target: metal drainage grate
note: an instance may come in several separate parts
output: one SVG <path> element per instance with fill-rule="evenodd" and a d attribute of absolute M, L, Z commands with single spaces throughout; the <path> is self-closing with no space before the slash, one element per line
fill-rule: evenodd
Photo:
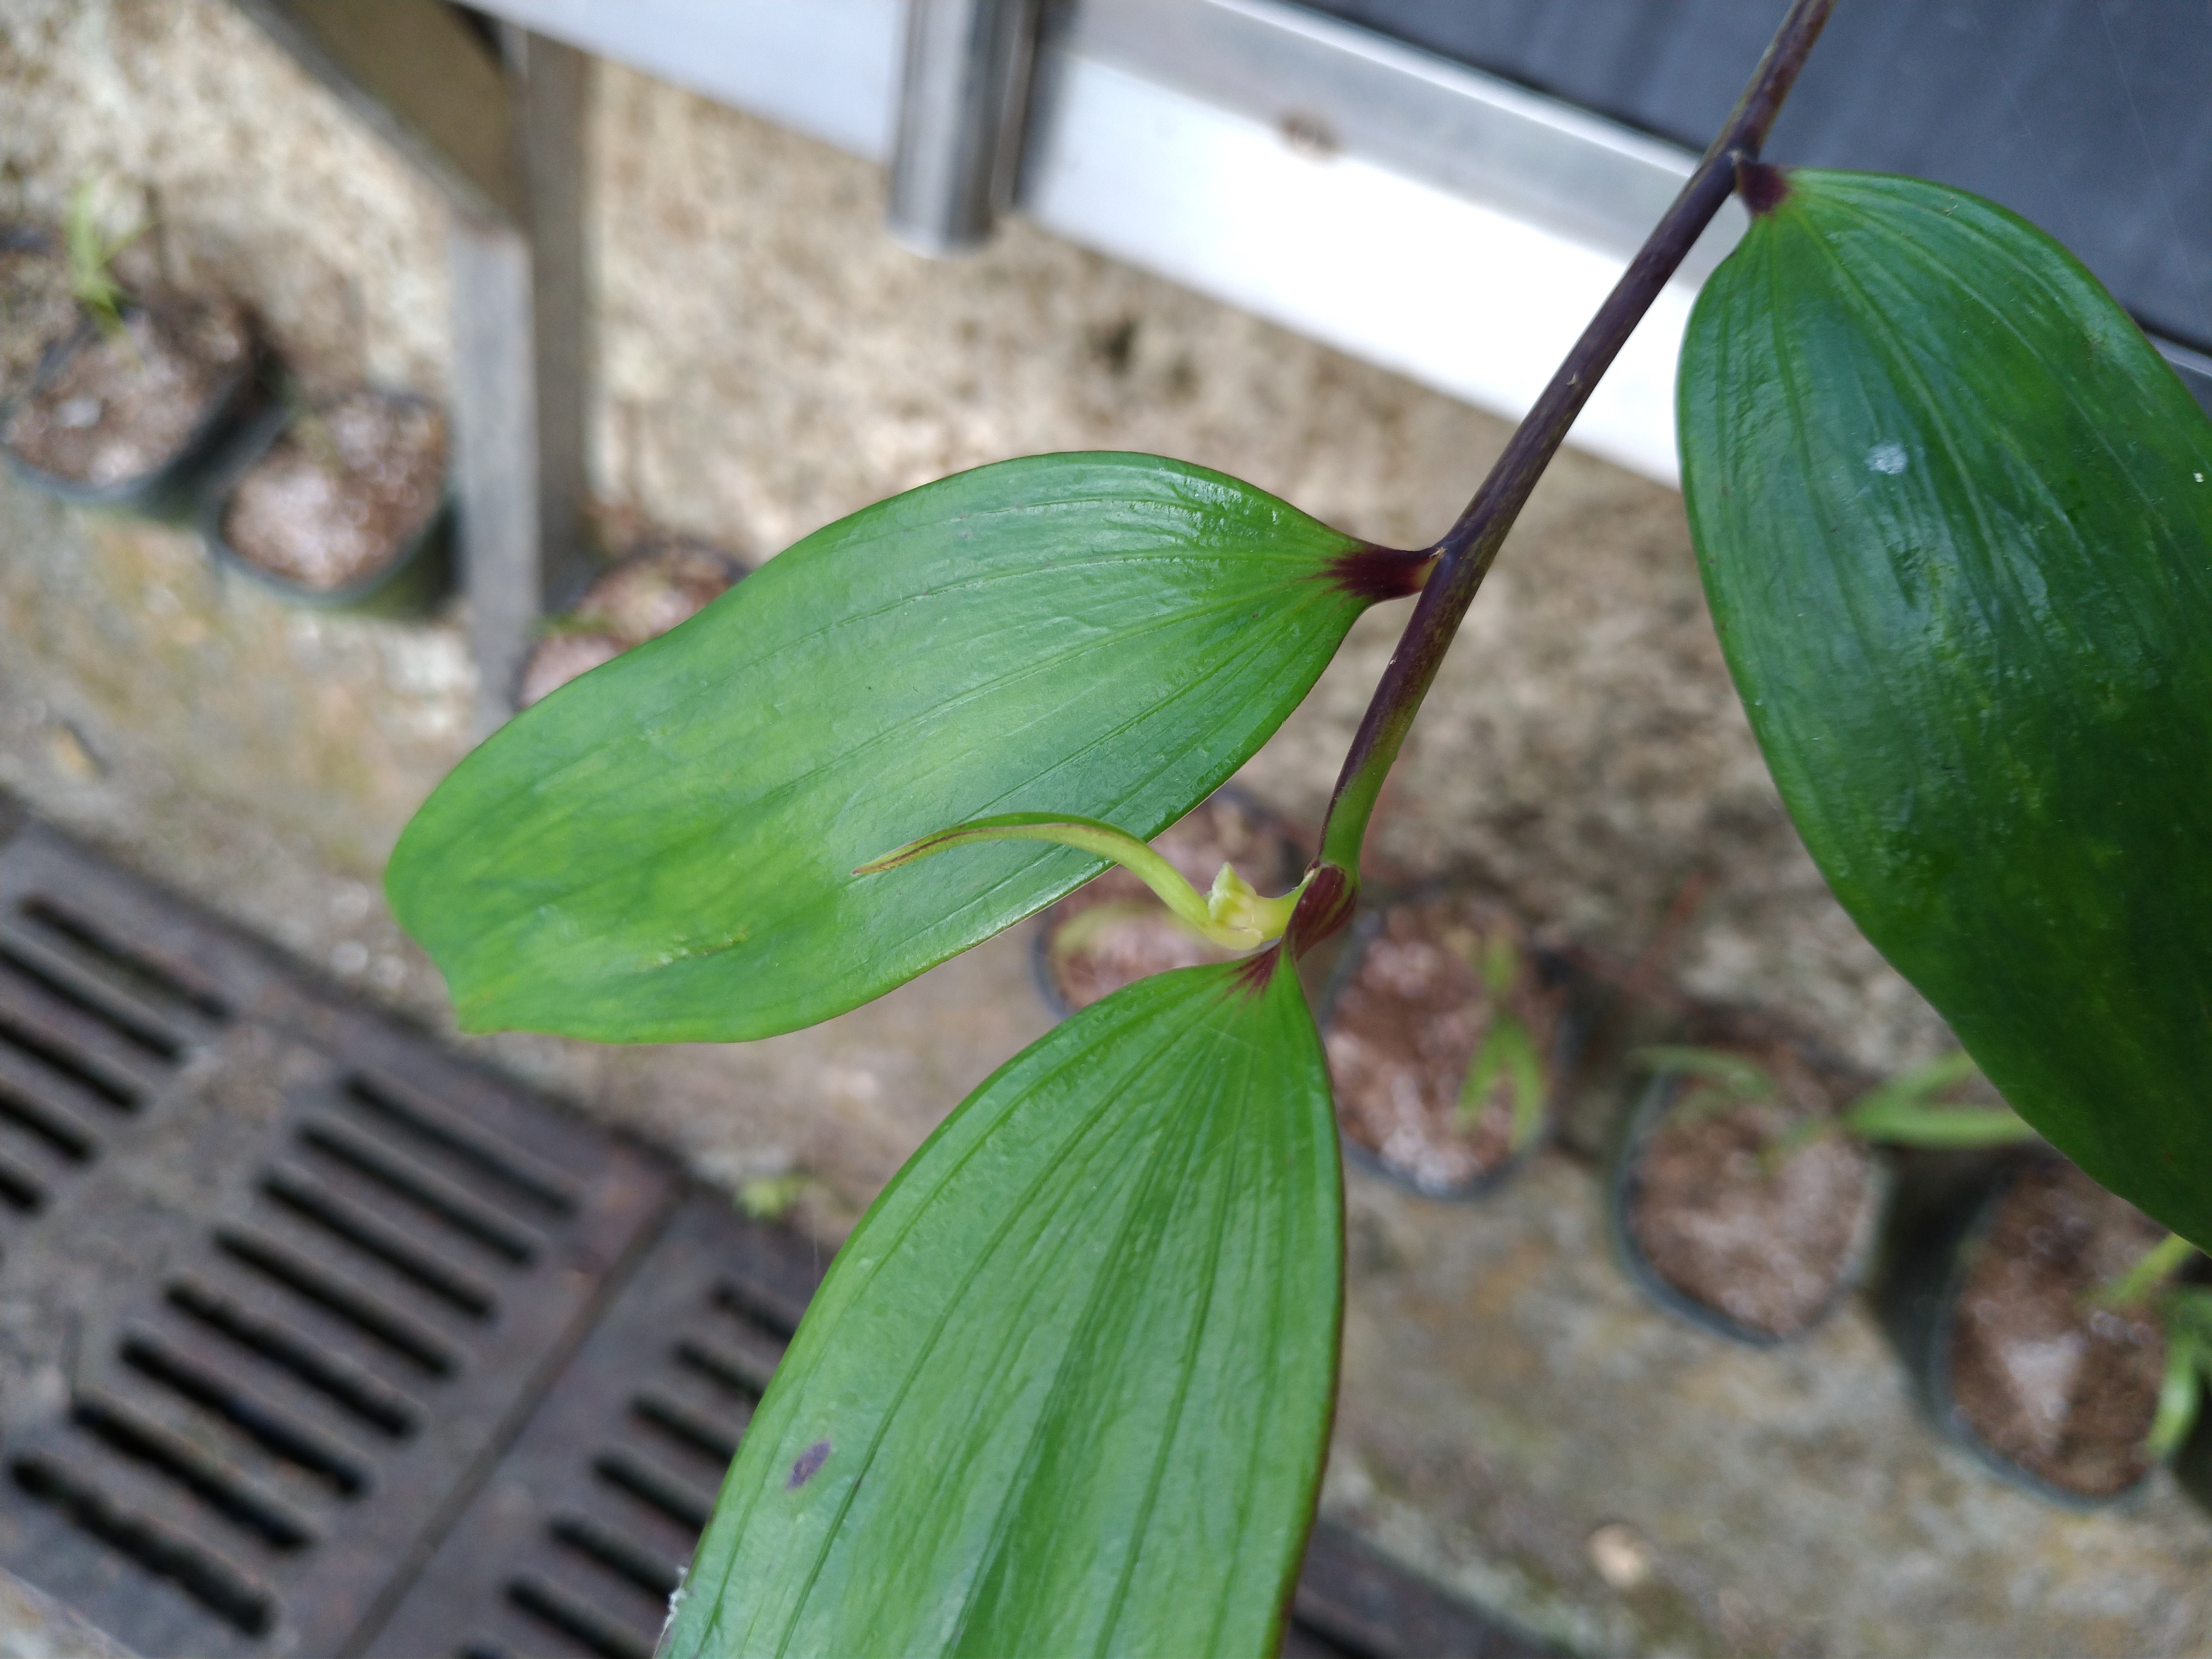
<path fill-rule="evenodd" d="M 679 1574 L 708 1519 L 722 1474 L 810 1295 L 817 1276 L 812 1250 L 793 1237 L 743 1221 L 724 1200 L 702 1195 L 684 1203 L 368 1650 L 395 1658 L 579 1654 L 606 1659 L 648 1659 Z"/>
<path fill-rule="evenodd" d="M 16 1228 L 0 1269 L 5 1443 L 0 1449 L 0 1563 L 147 1653 L 335 1653 L 378 1622 L 396 1580 L 493 1459 L 531 1399 L 580 1335 L 607 1275 L 647 1236 L 677 1191 L 667 1168 L 448 1058 L 421 1038 L 283 977 L 216 929 L 180 927 L 177 908 L 35 830 L 0 851 L 0 1038 L 37 1058 L 29 1099 L 89 1126 L 92 1147 Z M 21 955 L 43 975 L 9 978 Z"/>
<path fill-rule="evenodd" d="M 368 1650 L 387 1659 L 521 1659 L 522 1656 L 575 1656 L 577 1659 L 648 1659 L 678 1577 L 706 1523 L 721 1475 L 816 1283 L 820 1265 L 804 1241 L 739 1219 L 725 1200 L 702 1194 L 686 1201 Z M 1285 1659 L 1384 1659 L 1395 1655 L 1480 1656 L 1486 1659 L 1548 1651 L 1452 1602 L 1372 1555 L 1339 1528 L 1318 1528 L 1295 1603 Z"/>
<path fill-rule="evenodd" d="M 131 951 L 59 896 L 37 890 L 16 895 L 0 914 L 0 1261 L 14 1253 L 26 1228 L 35 1224 L 76 1177 L 150 1120 L 153 1108 L 179 1067 L 225 1023 L 229 1010 L 220 993 L 185 965 Z"/>
<path fill-rule="evenodd" d="M 574 1656 L 646 1659 L 730 1457 L 820 1275 L 818 1251 L 794 1236 L 742 1221 L 720 1197 L 686 1191 L 665 1163 L 588 1127 L 289 969 L 276 957 L 35 825 L 0 843 L 0 1563 L 140 1652 L 209 1655 Z M 1500 1654 L 1543 1651 L 1437 1595 L 1325 1526 L 1310 1551 L 1286 1655 Z"/>

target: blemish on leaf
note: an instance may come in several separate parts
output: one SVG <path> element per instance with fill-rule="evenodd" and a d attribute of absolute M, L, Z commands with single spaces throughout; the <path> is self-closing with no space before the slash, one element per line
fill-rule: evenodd
<path fill-rule="evenodd" d="M 832 1449 L 830 1441 L 821 1440 L 810 1446 L 795 1460 L 787 1483 L 786 1491 L 795 1491 L 807 1483 L 829 1458 Z"/>
<path fill-rule="evenodd" d="M 1889 476 L 1902 475 L 1910 465 L 1907 453 L 1902 445 L 1892 441 L 1875 445 L 1868 453 L 1866 464 L 1869 471 Z"/>

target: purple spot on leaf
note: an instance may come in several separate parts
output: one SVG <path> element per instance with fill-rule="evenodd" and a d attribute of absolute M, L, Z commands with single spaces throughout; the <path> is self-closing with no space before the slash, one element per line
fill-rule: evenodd
<path fill-rule="evenodd" d="M 793 1491 L 804 1486 L 821 1468 L 830 1455 L 832 1449 L 830 1441 L 823 1440 L 813 1443 L 795 1460 L 787 1483 L 787 1491 Z"/>

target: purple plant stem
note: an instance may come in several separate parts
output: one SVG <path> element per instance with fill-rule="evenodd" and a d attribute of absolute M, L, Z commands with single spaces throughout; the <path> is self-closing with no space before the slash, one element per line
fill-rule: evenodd
<path fill-rule="evenodd" d="M 1507 533 L 1597 382 L 1739 180 L 1739 168 L 1753 164 L 1836 0 L 1795 0 L 1735 107 L 1698 167 L 1569 353 L 1455 525 L 1430 550 L 1438 560 L 1365 713 L 1344 763 L 1323 830 L 1321 863 L 1353 873 L 1379 791 L 1455 632 Z M 1301 951 L 1327 934 L 1349 911 L 1341 884 L 1315 883 L 1291 925 Z M 1334 887 L 1331 918 L 1321 915 L 1323 886 Z"/>

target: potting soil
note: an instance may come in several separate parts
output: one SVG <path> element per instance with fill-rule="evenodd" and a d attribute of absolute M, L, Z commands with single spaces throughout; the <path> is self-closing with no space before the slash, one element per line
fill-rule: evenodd
<path fill-rule="evenodd" d="M 117 334 L 95 334 L 69 355 L 57 374 L 26 396 L 8 421 L 4 441 L 24 462 L 48 475 L 94 487 L 117 486 L 155 474 L 187 444 L 249 351 L 250 339 L 241 315 L 232 307 L 204 301 L 170 301 L 129 313 Z"/>
<path fill-rule="evenodd" d="M 1875 1177 L 1866 1149 L 1837 1133 L 1824 1133 L 1783 1153 L 1793 1127 L 1832 1109 L 1816 1077 L 1784 1046 L 1754 1056 L 1780 1085 L 1783 1101 L 1669 1112 L 1647 1136 L 1638 1159 L 1626 1219 L 1636 1243 L 1659 1276 L 1687 1297 L 1746 1327 L 1781 1338 L 1802 1331 L 1830 1306 L 1850 1264 Z"/>
<path fill-rule="evenodd" d="M 332 592 L 358 586 L 400 556 L 436 510 L 447 471 L 443 416 L 429 404 L 358 390 L 295 422 L 238 483 L 223 519 L 223 538 L 240 556 L 278 576 L 314 592 Z"/>
<path fill-rule="evenodd" d="M 2054 1164 L 2024 1170 L 2002 1200 L 1976 1249 L 1954 1312 L 1949 1382 L 1957 1413 L 1992 1450 L 2051 1483 L 2090 1498 L 2109 1496 L 2136 1482 L 2148 1467 L 2142 1447 L 2155 1413 L 2165 1358 L 2163 1333 L 2144 1310 L 2106 1308 L 2096 1298 L 2163 1237 L 2162 1231 L 2124 1200 L 2097 1186 L 2071 1165 Z"/>
<path fill-rule="evenodd" d="M 77 323 L 79 313 L 70 289 L 67 263 L 58 252 L 38 247 L 0 246 L 0 404 L 29 391 L 42 358 L 54 341 L 65 337 Z"/>
<path fill-rule="evenodd" d="M 1528 963 L 1525 932 L 1504 912 L 1438 900 L 1391 909 L 1335 1002 L 1324 1035 L 1341 1127 L 1354 1140 L 1425 1191 L 1443 1192 L 1463 1186 L 1501 1166 L 1512 1152 L 1513 1084 L 1502 1075 L 1472 1110 L 1462 1109 L 1461 1094 L 1473 1061 L 1500 1007 L 1486 991 L 1474 965 L 1486 941 L 1504 933 L 1521 958 L 1519 980 L 1504 1000 L 1505 1011 L 1522 1023 L 1539 1056 L 1549 1056 L 1556 1042 L 1559 999 L 1540 985 Z"/>

